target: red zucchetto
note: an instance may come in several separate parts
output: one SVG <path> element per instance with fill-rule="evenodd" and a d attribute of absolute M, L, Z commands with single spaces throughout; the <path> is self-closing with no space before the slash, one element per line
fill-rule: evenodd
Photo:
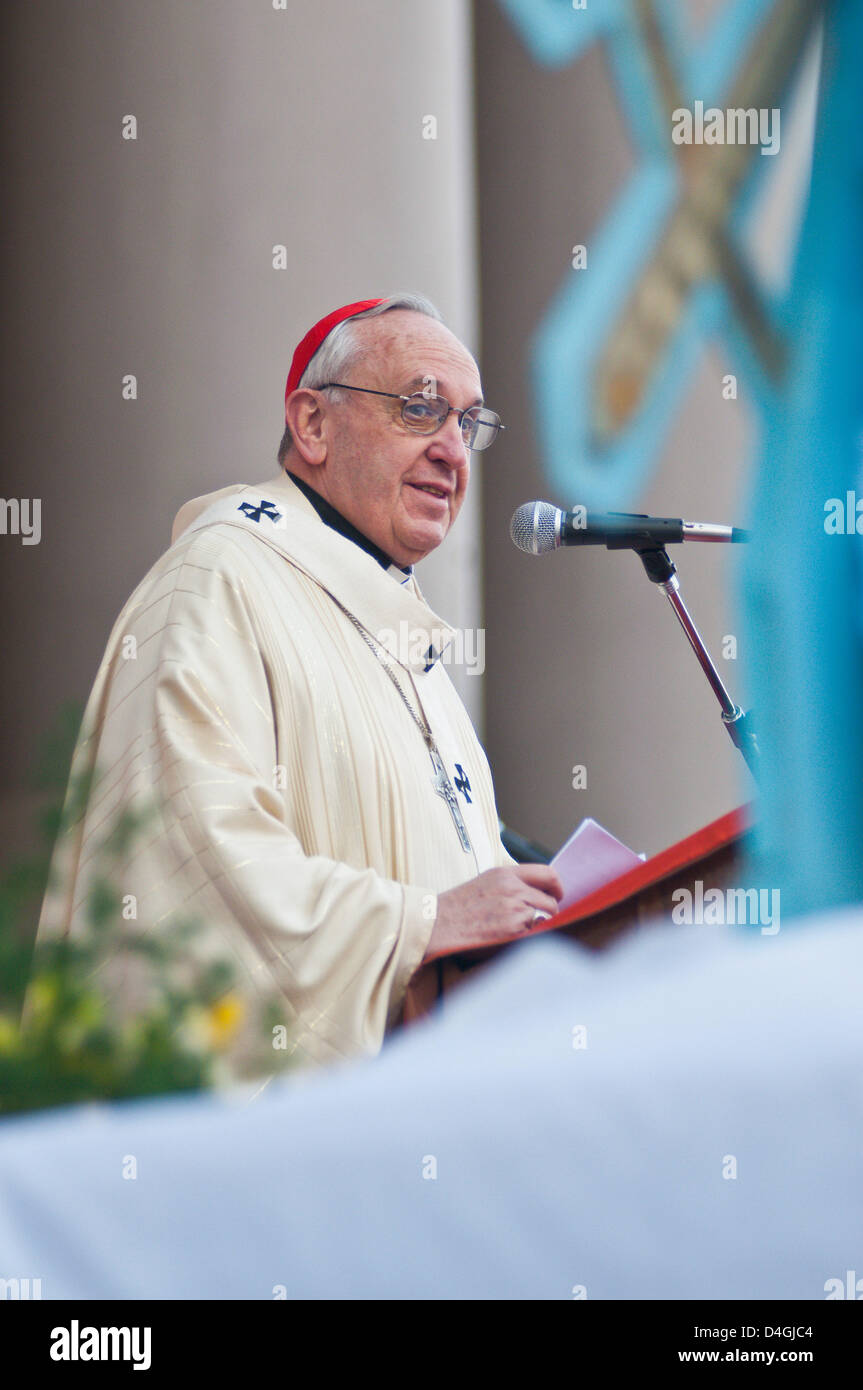
<path fill-rule="evenodd" d="M 318 321 L 305 335 L 295 349 L 286 385 L 285 400 L 297 388 L 309 362 L 330 332 L 341 322 L 382 303 L 383 299 L 371 299 L 350 304 L 333 311 Z"/>

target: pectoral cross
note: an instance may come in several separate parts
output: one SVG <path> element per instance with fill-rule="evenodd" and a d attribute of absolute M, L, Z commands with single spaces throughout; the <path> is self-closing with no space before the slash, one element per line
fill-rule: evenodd
<path fill-rule="evenodd" d="M 439 754 L 435 748 L 430 746 L 429 751 L 435 773 L 433 781 L 436 792 L 446 800 L 464 851 L 470 853 L 472 849 L 466 826 L 461 813 L 456 794 Z"/>

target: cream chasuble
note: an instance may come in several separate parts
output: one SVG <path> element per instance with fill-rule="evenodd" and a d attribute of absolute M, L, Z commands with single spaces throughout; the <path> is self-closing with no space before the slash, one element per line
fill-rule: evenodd
<path fill-rule="evenodd" d="M 359 546 L 324 523 L 300 489 L 284 474 L 259 486 L 238 485 L 187 504 L 178 515 L 174 542 L 139 585 L 114 626 L 86 711 L 72 776 L 95 772 L 87 809 L 54 851 L 56 882 L 43 907 L 40 932 L 74 931 L 92 879 L 94 851 L 125 808 L 155 811 L 155 817 L 122 870 L 121 892 L 136 897 L 136 928 L 170 933 L 172 923 L 193 917 L 205 927 L 193 950 L 232 958 L 245 987 L 282 997 L 296 1060 L 313 1063 L 375 1051 L 399 1017 L 408 981 L 421 962 L 434 924 L 437 894 L 511 859 L 501 843 L 489 764 L 439 655 L 455 633 L 427 606 L 414 576 L 383 568 Z M 411 708 L 429 723 L 459 815 L 435 787 L 435 769 L 420 728 L 396 689 L 381 657 L 389 664 Z"/>

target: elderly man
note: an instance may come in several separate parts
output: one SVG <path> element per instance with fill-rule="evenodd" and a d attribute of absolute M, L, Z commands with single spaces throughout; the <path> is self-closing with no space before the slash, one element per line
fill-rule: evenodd
<path fill-rule="evenodd" d="M 499 431 L 500 419 L 483 405 L 478 366 L 425 299 L 402 296 L 347 305 L 315 324 L 296 349 L 287 384 L 280 476 L 257 486 L 235 485 L 185 505 L 175 523 L 173 544 L 140 584 L 115 624 L 86 712 L 72 773 L 94 775 L 86 811 L 58 847 L 59 889 L 45 900 L 43 929 L 73 931 L 93 873 L 100 838 L 124 808 L 156 808 L 157 818 L 122 870 L 122 892 L 134 901 L 136 926 L 163 932 L 190 915 L 206 925 L 207 950 L 234 958 L 249 989 L 283 999 L 296 1058 L 313 1063 L 376 1050 L 400 1016 L 408 980 L 431 953 L 527 929 L 538 912 L 553 912 L 563 889 L 551 868 L 515 865 L 502 846 L 488 763 L 434 644 L 454 635 L 423 599 L 412 566 L 443 542 L 466 497 L 471 449 L 488 447 Z M 399 650 L 391 634 L 411 632 L 410 651 Z"/>

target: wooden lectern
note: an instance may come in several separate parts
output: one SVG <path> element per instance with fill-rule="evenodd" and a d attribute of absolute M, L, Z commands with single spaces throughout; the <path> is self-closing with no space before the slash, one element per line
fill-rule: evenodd
<path fill-rule="evenodd" d="M 603 949 L 622 935 L 650 921 L 669 917 L 673 905 L 672 894 L 683 887 L 694 893 L 697 881 L 706 889 L 734 886 L 733 880 L 741 862 L 743 841 L 751 819 L 748 805 L 727 814 L 632 869 L 569 908 L 517 937 L 518 942 L 553 930 L 591 949 Z M 441 998 L 469 973 L 506 949 L 513 939 L 504 939 L 475 948 L 430 959 L 412 978 L 405 999 L 403 1023 L 408 1024 L 429 1013 Z"/>

